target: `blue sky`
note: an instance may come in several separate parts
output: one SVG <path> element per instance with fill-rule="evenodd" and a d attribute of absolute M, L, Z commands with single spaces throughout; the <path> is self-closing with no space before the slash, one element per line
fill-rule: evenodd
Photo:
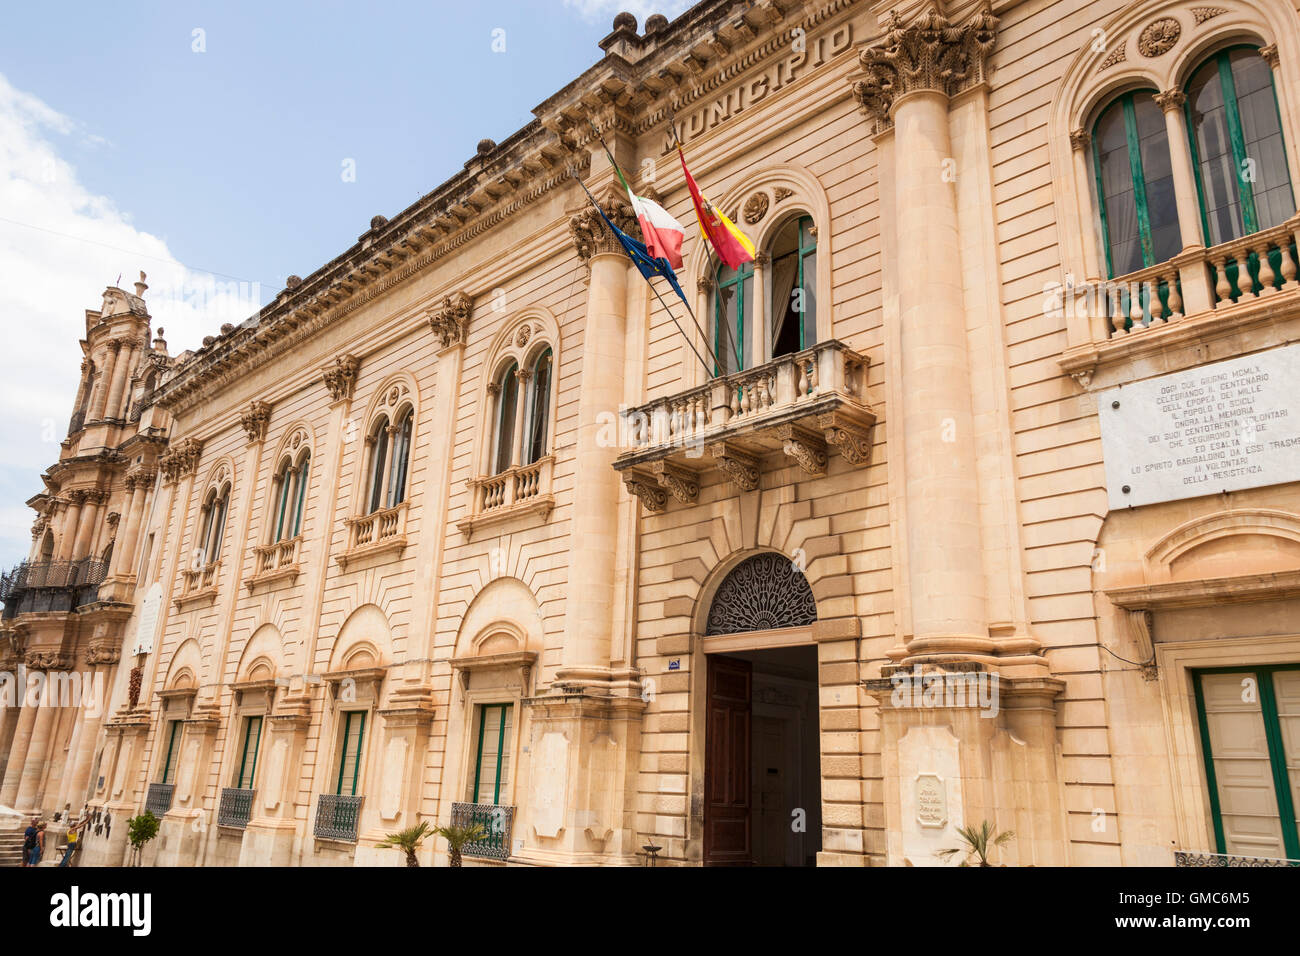
<path fill-rule="evenodd" d="M 119 274 L 127 287 L 141 268 L 149 274 L 151 308 L 175 355 L 226 321 L 239 321 L 281 289 L 288 274 L 307 274 L 351 245 L 376 213 L 391 217 L 463 167 L 481 138 L 502 139 L 531 119 L 531 109 L 601 57 L 597 42 L 609 32 L 615 12 L 680 14 L 685 0 L 531 0 L 527 2 L 278 2 L 10 4 L 0 39 L 0 316 L 9 337 L 0 390 L 0 568 L 25 558 L 34 514 L 21 503 L 42 488 L 38 474 L 56 460 L 76 390 L 84 312 Z M 237 294 L 214 284 L 247 281 Z M 355 166 L 355 182 L 341 175 L 348 161 Z"/>

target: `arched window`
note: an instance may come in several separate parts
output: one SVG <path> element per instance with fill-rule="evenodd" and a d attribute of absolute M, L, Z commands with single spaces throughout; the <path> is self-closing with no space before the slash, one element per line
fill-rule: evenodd
<path fill-rule="evenodd" d="M 719 265 L 715 274 L 715 284 L 713 327 L 713 350 L 718 361 L 717 374 L 724 375 L 755 365 L 752 337 L 756 319 L 754 296 L 754 270 L 752 262 L 746 262 L 736 271 L 723 264 Z"/>
<path fill-rule="evenodd" d="M 1101 112 L 1094 129 L 1093 160 L 1109 278 L 1125 275 L 1173 258 L 1182 247 L 1165 118 L 1150 89 L 1125 93 Z"/>
<path fill-rule="evenodd" d="M 225 525 L 229 505 L 230 487 L 228 483 L 220 488 L 213 488 L 208 494 L 202 510 L 201 531 L 196 550 L 196 563 L 203 565 L 215 564 L 220 558 Z"/>
<path fill-rule="evenodd" d="M 771 293 L 770 354 L 772 358 L 800 351 L 818 342 L 816 307 L 816 231 L 811 217 L 803 216 L 787 221 L 776 234 L 771 247 Z"/>
<path fill-rule="evenodd" d="M 529 384 L 530 394 L 528 405 L 527 443 L 525 449 L 525 458 L 523 464 L 532 464 L 547 454 L 547 449 L 553 358 L 552 350 L 548 347 L 538 355 L 532 366 L 532 373 Z"/>
<path fill-rule="evenodd" d="M 407 476 L 408 472 L 413 423 L 413 410 L 407 407 L 400 415 L 392 437 L 387 496 L 387 506 L 392 507 L 405 501 Z"/>
<path fill-rule="evenodd" d="M 294 538 L 300 533 L 310 470 L 310 451 L 304 449 L 296 464 L 287 456 L 283 459 L 277 473 L 273 488 L 274 515 L 271 527 L 271 543 Z"/>
<path fill-rule="evenodd" d="M 384 471 L 388 456 L 389 443 L 388 434 L 390 425 L 386 416 L 380 416 L 373 427 L 369 437 L 370 451 L 370 476 L 367 513 L 372 513 L 384 506 Z"/>
<path fill-rule="evenodd" d="M 494 450 L 493 473 L 499 474 L 512 466 L 516 429 L 516 420 L 518 408 L 518 365 L 512 361 L 497 380 L 498 390 L 496 420 L 496 433 L 497 439 Z"/>
<path fill-rule="evenodd" d="M 368 442 L 370 449 L 369 478 L 367 496 L 367 514 L 397 506 L 405 501 L 412 443 L 414 410 L 409 404 L 400 409 L 391 421 L 387 415 L 380 415 L 371 430 Z"/>
<path fill-rule="evenodd" d="M 41 545 L 40 558 L 41 562 L 48 562 L 53 560 L 55 543 L 52 531 L 47 529 L 44 534 Z"/>
<path fill-rule="evenodd" d="M 1194 72 L 1188 84 L 1185 107 L 1207 245 L 1214 245 L 1278 225 L 1293 214 L 1295 210 L 1271 68 L 1254 47 L 1236 47 L 1218 52 Z"/>

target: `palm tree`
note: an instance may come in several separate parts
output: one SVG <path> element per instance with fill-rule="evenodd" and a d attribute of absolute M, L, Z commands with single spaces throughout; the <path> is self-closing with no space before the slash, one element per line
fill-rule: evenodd
<path fill-rule="evenodd" d="M 965 854 L 960 866 L 972 866 L 971 859 L 979 860 L 974 865 L 984 867 L 992 866 L 988 859 L 988 852 L 992 846 L 1003 847 L 1015 837 L 1014 831 L 996 832 L 992 823 L 985 819 L 978 828 L 973 826 L 959 827 L 956 830 L 964 846 L 940 850 L 937 855 L 946 861 L 960 854 Z"/>
<path fill-rule="evenodd" d="M 390 848 L 397 848 L 405 851 L 407 867 L 420 867 L 416 853 L 420 848 L 422 841 L 434 832 L 426 821 L 398 832 L 387 835 L 384 842 L 377 844 L 377 848 L 385 849 Z"/>
<path fill-rule="evenodd" d="M 434 832 L 443 837 L 447 841 L 449 850 L 449 866 L 454 867 L 462 867 L 461 849 L 466 845 L 481 839 L 487 834 L 485 829 L 480 823 L 473 823 L 467 826 L 461 826 L 455 825 L 437 828 Z"/>

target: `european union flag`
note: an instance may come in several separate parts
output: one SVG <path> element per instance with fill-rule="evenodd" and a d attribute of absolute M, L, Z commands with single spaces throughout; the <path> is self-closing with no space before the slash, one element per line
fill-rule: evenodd
<path fill-rule="evenodd" d="M 674 271 L 666 259 L 652 257 L 644 244 L 622 231 L 611 222 L 587 189 L 585 184 L 580 183 L 606 225 L 619 242 L 628 256 L 646 280 L 650 281 L 653 276 L 658 276 L 666 279 L 690 312 L 690 307 Z"/>

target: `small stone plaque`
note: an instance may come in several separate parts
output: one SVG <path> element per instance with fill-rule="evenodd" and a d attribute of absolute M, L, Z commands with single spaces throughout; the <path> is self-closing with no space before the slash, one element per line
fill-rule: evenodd
<path fill-rule="evenodd" d="M 917 821 L 922 827 L 943 829 L 947 822 L 947 790 L 943 779 L 937 774 L 926 773 L 917 775 L 915 786 L 916 810 Z"/>
<path fill-rule="evenodd" d="M 1160 376 L 1097 394 L 1109 503 L 1113 510 L 1300 480 L 1300 345 L 1292 345 Z"/>

